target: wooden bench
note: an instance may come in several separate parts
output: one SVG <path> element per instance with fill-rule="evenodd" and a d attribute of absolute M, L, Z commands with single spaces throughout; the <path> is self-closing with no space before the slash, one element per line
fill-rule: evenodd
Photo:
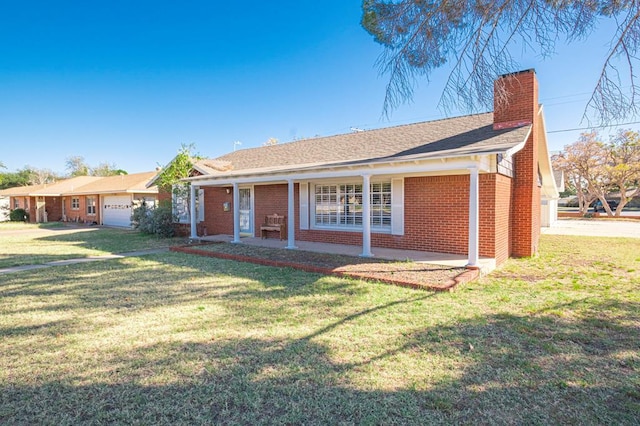
<path fill-rule="evenodd" d="M 280 240 L 284 240 L 286 235 L 286 216 L 282 216 L 275 214 L 271 215 L 266 215 L 264 222 L 260 227 L 261 233 L 261 238 L 263 239 L 267 238 L 267 231 L 278 231 L 280 234 Z"/>

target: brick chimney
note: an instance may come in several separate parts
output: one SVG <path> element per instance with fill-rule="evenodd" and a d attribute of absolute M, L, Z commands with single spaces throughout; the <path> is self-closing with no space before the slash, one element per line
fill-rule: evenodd
<path fill-rule="evenodd" d="M 531 69 L 501 76 L 494 82 L 494 129 L 499 130 L 531 125 L 531 131 L 523 149 L 513 155 L 513 176 L 511 192 L 512 199 L 510 217 L 511 256 L 528 257 L 537 253 L 540 230 L 541 201 L 538 168 L 538 142 L 542 129 L 539 123 L 538 84 L 535 71 Z"/>

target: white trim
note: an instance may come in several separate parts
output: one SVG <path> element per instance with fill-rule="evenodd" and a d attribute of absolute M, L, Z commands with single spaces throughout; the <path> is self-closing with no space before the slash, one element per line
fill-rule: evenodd
<path fill-rule="evenodd" d="M 391 235 L 404 235 L 404 178 L 393 178 L 391 181 Z"/>
<path fill-rule="evenodd" d="M 309 228 L 310 215 L 309 202 L 309 182 L 300 182 L 299 185 L 299 222 L 301 230 L 308 230 Z"/>
<path fill-rule="evenodd" d="M 362 201 L 363 205 L 362 216 L 363 227 L 362 232 L 363 240 L 363 244 L 361 257 L 372 257 L 373 255 L 371 251 L 371 214 L 370 205 L 371 189 L 370 174 L 362 174 L 363 181 L 362 186 Z"/>
<path fill-rule="evenodd" d="M 190 210 L 189 214 L 190 218 L 190 235 L 191 239 L 198 239 L 197 230 L 197 226 L 196 221 L 197 223 L 196 208 L 196 193 L 197 187 L 192 183 L 190 186 L 190 201 L 189 199 L 190 206 Z"/>
<path fill-rule="evenodd" d="M 240 224 L 239 203 L 239 185 L 236 181 L 233 184 L 233 243 L 240 243 Z"/>
<path fill-rule="evenodd" d="M 448 163 L 434 162 L 419 164 L 412 163 L 402 167 L 390 166 L 378 168 L 365 167 L 358 169 L 352 169 L 317 171 L 318 170 L 302 171 L 264 172 L 253 174 L 247 173 L 234 175 L 226 174 L 220 177 L 202 176 L 184 179 L 186 181 L 198 182 L 200 186 L 215 185 L 228 185 L 236 182 L 242 184 L 255 183 L 280 182 L 285 183 L 288 179 L 299 180 L 315 180 L 333 178 L 356 177 L 362 176 L 362 171 L 373 172 L 377 175 L 402 175 L 414 173 L 424 174 L 430 172 L 445 172 L 460 171 L 466 175 L 468 168 L 477 168 L 483 165 L 488 166 L 481 171 L 491 172 L 489 168 L 491 163 L 489 158 L 484 158 L 483 161 L 453 161 Z"/>
<path fill-rule="evenodd" d="M 468 262 L 467 266 L 472 267 L 477 267 L 479 263 L 479 253 L 478 249 L 479 245 L 479 173 L 477 168 L 469 168 L 470 176 L 469 203 L 468 247 Z"/>
<path fill-rule="evenodd" d="M 294 190 L 294 185 L 295 185 L 293 180 L 288 180 L 288 200 L 287 229 L 288 243 L 286 247 L 288 249 L 293 249 L 297 248 L 295 245 L 295 219 Z"/>

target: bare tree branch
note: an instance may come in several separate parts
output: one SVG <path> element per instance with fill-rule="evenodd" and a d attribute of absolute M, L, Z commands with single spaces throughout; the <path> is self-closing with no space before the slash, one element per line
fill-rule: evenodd
<path fill-rule="evenodd" d="M 420 76 L 429 81 L 433 72 L 446 64 L 452 65 L 438 106 L 447 112 L 454 107 L 472 112 L 481 109 L 490 109 L 493 102 L 493 82 L 498 75 L 512 72 L 519 68 L 512 52 L 517 48 L 531 50 L 544 58 L 554 54 L 556 43 L 563 38 L 569 43 L 589 37 L 600 20 L 616 18 L 616 33 L 589 102 L 585 108 L 585 118 L 592 112 L 601 125 L 638 115 L 638 83 L 635 71 L 640 40 L 640 5 L 638 0 L 529 0 L 525 1 L 505 0 L 468 0 L 435 2 L 423 0 L 364 0 L 362 25 L 385 49 L 377 61 L 380 73 L 389 76 L 383 108 L 384 114 L 388 115 L 402 103 L 411 101 L 414 88 Z M 625 70 L 624 76 L 620 74 L 619 67 Z"/>

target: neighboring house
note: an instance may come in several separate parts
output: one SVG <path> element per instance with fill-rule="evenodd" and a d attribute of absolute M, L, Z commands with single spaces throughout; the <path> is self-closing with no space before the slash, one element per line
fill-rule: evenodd
<path fill-rule="evenodd" d="M 541 227 L 551 227 L 557 222 L 558 216 L 558 210 L 559 198 L 553 197 L 547 197 L 543 196 L 541 202 Z M 564 184 L 564 173 L 560 170 L 552 170 L 553 178 L 558 192 L 563 192 L 565 187 Z"/>
<path fill-rule="evenodd" d="M 63 200 L 62 194 L 101 178 L 88 176 L 80 176 L 48 184 L 34 185 L 10 188 L 5 190 L 0 191 L 0 195 L 10 197 L 10 209 L 13 210 L 20 208 L 24 209 L 29 215 L 29 221 L 35 223 L 63 220 L 64 215 Z"/>
<path fill-rule="evenodd" d="M 141 173 L 103 177 L 74 190 L 64 193 L 64 213 L 63 220 L 87 222 L 93 222 L 109 226 L 116 226 L 127 227 L 131 226 L 131 217 L 133 208 L 144 201 L 150 206 L 155 205 L 158 189 L 154 186 L 147 188 L 147 184 L 156 176 L 156 171 Z"/>
<path fill-rule="evenodd" d="M 155 176 L 156 172 L 141 173 L 103 177 L 81 176 L 60 181 L 52 184 L 18 187 L 0 191 L 0 196 L 9 196 L 11 209 L 22 208 L 28 212 L 30 222 L 41 222 L 56 221 L 94 223 L 115 226 L 130 226 L 132 209 L 135 204 L 144 201 L 154 204 L 157 197 L 157 187 L 147 187 L 148 182 Z"/>
<path fill-rule="evenodd" d="M 497 88 L 506 89 L 509 100 L 495 104 L 494 112 L 413 124 L 235 151 L 214 160 L 202 160 L 195 164 L 193 176 L 185 180 L 191 184 L 191 211 L 196 210 L 196 197 L 200 203 L 198 214 L 190 217 L 192 237 L 206 228 L 207 235 L 230 234 L 237 243 L 242 235 L 259 236 L 261 223 L 266 214 L 287 215 L 287 248 L 295 248 L 295 240 L 362 245 L 362 256 L 374 256 L 376 247 L 449 253 L 467 255 L 469 267 L 477 267 L 479 256 L 494 258 L 499 265 L 510 256 L 531 256 L 537 252 L 543 202 L 558 199 L 558 193 L 551 169 L 542 108 L 538 102 L 538 83 L 533 69 L 503 76 L 495 82 Z"/>

